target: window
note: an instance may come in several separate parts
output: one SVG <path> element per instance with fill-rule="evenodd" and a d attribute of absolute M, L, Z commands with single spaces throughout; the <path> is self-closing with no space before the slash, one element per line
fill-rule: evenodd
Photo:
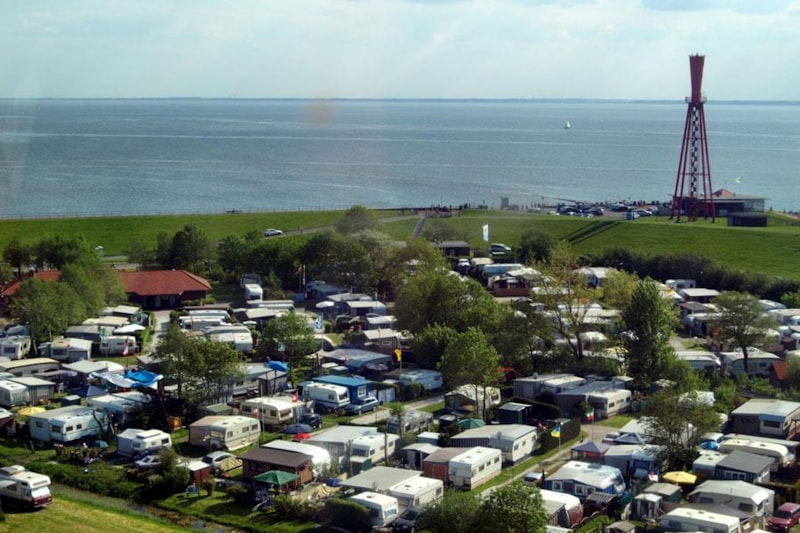
<path fill-rule="evenodd" d="M 231 438 L 234 436 L 234 432 L 232 431 L 228 431 L 227 434 L 228 437 Z"/>
<path fill-rule="evenodd" d="M 583 495 L 584 493 L 584 488 L 583 486 L 578 484 L 578 485 L 575 486 L 574 491 L 576 495 Z"/>
<path fill-rule="evenodd" d="M 82 424 L 77 424 L 75 427 L 76 430 L 81 430 L 83 428 Z"/>
<path fill-rule="evenodd" d="M 776 428 L 780 428 L 781 426 L 779 422 L 773 421 L 763 421 L 762 423 L 764 427 Z"/>
<path fill-rule="evenodd" d="M 39 420 L 36 420 L 35 423 L 35 427 L 40 428 L 44 427 L 43 426 L 43 422 Z"/>
<path fill-rule="evenodd" d="M 485 466 L 487 465 L 480 465 L 479 470 L 479 472 L 481 472 L 485 470 Z"/>
<path fill-rule="evenodd" d="M 551 487 L 552 485 L 552 490 L 556 491 L 557 492 L 561 492 L 562 490 L 562 483 L 559 481 L 553 481 Z"/>
<path fill-rule="evenodd" d="M 751 513 L 755 512 L 754 511 L 754 507 L 752 503 L 741 502 L 738 506 L 739 509 L 746 512 Z"/>
<path fill-rule="evenodd" d="M 70 432 L 74 430 L 73 426 L 67 426 L 66 428 L 66 432 Z"/>

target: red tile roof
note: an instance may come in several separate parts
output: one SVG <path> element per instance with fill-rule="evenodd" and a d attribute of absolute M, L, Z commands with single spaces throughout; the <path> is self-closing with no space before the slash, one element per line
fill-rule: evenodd
<path fill-rule="evenodd" d="M 127 293 L 132 293 L 141 296 L 179 295 L 188 292 L 206 292 L 211 290 L 211 285 L 206 279 L 183 270 L 154 270 L 152 271 L 118 271 L 122 283 Z"/>
<path fill-rule="evenodd" d="M 38 271 L 34 274 L 34 278 L 41 279 L 47 281 L 58 281 L 60 278 L 60 270 L 46 270 L 44 271 Z M 29 278 L 24 278 L 24 279 L 12 281 L 4 287 L 0 293 L 4 296 L 9 297 L 14 295 L 23 281 Z"/>

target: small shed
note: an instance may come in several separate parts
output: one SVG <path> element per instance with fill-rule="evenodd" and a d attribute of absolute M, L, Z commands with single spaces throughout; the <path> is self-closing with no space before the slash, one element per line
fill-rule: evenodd
<path fill-rule="evenodd" d="M 9 381 L 20 384 L 26 387 L 28 391 L 29 400 L 33 405 L 44 404 L 48 403 L 54 396 L 56 388 L 56 384 L 50 381 L 36 377 L 29 377 L 10 378 Z"/>

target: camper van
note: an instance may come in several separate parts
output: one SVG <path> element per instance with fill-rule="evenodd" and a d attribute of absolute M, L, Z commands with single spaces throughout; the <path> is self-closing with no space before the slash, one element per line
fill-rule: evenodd
<path fill-rule="evenodd" d="M 172 444 L 170 435 L 160 430 L 128 429 L 117 435 L 117 441 L 118 445 L 117 452 L 121 456 L 135 459 L 161 449 L 166 448 L 171 448 Z"/>
<path fill-rule="evenodd" d="M 719 451 L 723 453 L 729 453 L 736 450 L 769 457 L 772 459 L 775 466 L 787 466 L 791 464 L 794 459 L 793 454 L 784 446 L 780 444 L 750 440 L 743 438 L 732 438 L 723 440 L 719 445 Z"/>
<path fill-rule="evenodd" d="M 150 403 L 152 397 L 144 393 L 136 391 L 129 391 L 95 396 L 88 398 L 86 402 L 87 406 L 92 407 L 103 412 L 114 419 L 116 423 L 123 425 L 127 424 L 136 419 Z"/>
<path fill-rule="evenodd" d="M 269 397 L 259 397 L 245 400 L 240 407 L 240 412 L 242 415 L 258 419 L 265 426 L 276 426 L 293 421 L 295 417 L 292 403 L 286 399 L 280 399 Z"/>
<path fill-rule="evenodd" d="M 307 383 L 303 386 L 303 395 L 305 399 L 314 401 L 316 409 L 324 411 L 337 411 L 346 408 L 350 403 L 350 397 L 348 389 L 343 386 L 335 385 L 324 383 L 313 382 Z"/>
<path fill-rule="evenodd" d="M 101 340 L 99 349 L 101 354 L 106 356 L 125 355 L 133 355 L 136 351 L 136 341 L 134 336 L 108 336 Z"/>
<path fill-rule="evenodd" d="M 258 441 L 261 430 L 260 422 L 250 417 L 242 416 L 206 416 L 189 425 L 189 443 L 193 445 L 202 446 L 213 451 L 226 449 L 230 451 L 245 447 Z"/>
<path fill-rule="evenodd" d="M 458 456 L 452 457 L 448 465 L 448 478 L 454 487 L 467 490 L 471 490 L 495 477 L 501 473 L 502 463 L 502 451 L 490 448 L 477 446 L 466 450 Z"/>
<path fill-rule="evenodd" d="M 384 527 L 389 525 L 398 517 L 399 508 L 397 498 L 390 496 L 373 492 L 363 492 L 348 499 L 363 506 L 369 510 L 372 525 L 376 527 Z"/>
<path fill-rule="evenodd" d="M 357 437 L 352 440 L 350 446 L 351 460 L 355 463 L 364 463 L 368 458 L 372 465 L 378 464 L 394 457 L 399 440 L 399 435 L 388 433 L 373 433 Z"/>
<path fill-rule="evenodd" d="M 246 301 L 258 300 L 262 300 L 263 296 L 263 290 L 261 286 L 257 284 L 249 283 L 244 285 L 244 295 Z"/>
<path fill-rule="evenodd" d="M 102 412 L 86 406 L 75 405 L 64 407 L 30 415 L 29 420 L 29 429 L 31 438 L 43 442 L 54 442 L 67 443 L 86 438 L 95 437 L 101 433 L 100 423 L 106 424 L 106 417 Z"/>
<path fill-rule="evenodd" d="M 13 505 L 28 509 L 38 509 L 48 505 L 53 501 L 50 489 L 51 480 L 48 476 L 27 470 L 24 466 L 17 465 L 0 468 L 0 497 L 3 503 L 3 508 Z"/>
<path fill-rule="evenodd" d="M 420 476 L 394 486 L 390 490 L 390 495 L 395 497 L 398 501 L 400 512 L 412 507 L 422 507 L 439 501 L 443 498 L 444 484 L 441 479 L 437 479 Z"/>

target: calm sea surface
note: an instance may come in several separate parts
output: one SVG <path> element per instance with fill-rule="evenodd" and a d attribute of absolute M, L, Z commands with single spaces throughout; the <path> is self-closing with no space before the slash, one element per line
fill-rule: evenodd
<path fill-rule="evenodd" d="M 34 101 L 0 100 L 0 218 L 121 214 L 214 213 L 228 210 L 261 211 L 345 208 L 358 203 L 372 208 L 467 204 L 499 205 L 502 196 L 513 204 L 530 205 L 562 199 L 592 201 L 621 200 L 666 201 L 674 188 L 686 107 L 684 103 L 390 101 L 174 100 L 56 100 Z M 800 210 L 800 105 L 708 103 L 706 109 L 713 186 L 742 194 L 768 197 L 767 204 L 777 210 Z"/>

